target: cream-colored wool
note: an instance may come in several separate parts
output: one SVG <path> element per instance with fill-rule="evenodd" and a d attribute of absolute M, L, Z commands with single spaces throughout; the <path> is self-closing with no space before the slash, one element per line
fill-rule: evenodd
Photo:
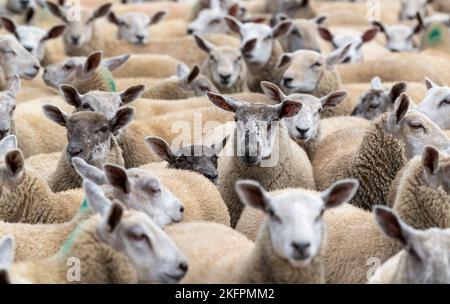
<path fill-rule="evenodd" d="M 146 89 L 142 95 L 142 98 L 153 99 L 176 100 L 189 98 L 195 96 L 194 92 L 184 90 L 181 86 L 178 79 L 164 79 L 166 80 L 159 81 L 150 86 L 146 87 Z"/>
<path fill-rule="evenodd" d="M 81 187 L 82 183 L 82 179 L 75 170 L 67 157 L 66 149 L 65 147 L 60 156 L 56 169 L 49 177 L 48 183 L 50 187 L 53 192 L 58 192 L 65 191 L 71 189 L 76 189 Z M 111 138 L 110 149 L 108 155 L 104 163 L 108 163 L 115 164 L 120 166 L 124 166 L 124 160 L 122 154 L 122 150 L 114 137 Z"/>
<path fill-rule="evenodd" d="M 236 181 L 243 179 L 249 179 L 257 181 L 268 191 L 289 188 L 294 188 L 315 189 L 315 184 L 311 164 L 304 150 L 291 140 L 284 123 L 280 123 L 278 133 L 271 156 L 276 160 L 273 166 L 263 167 L 256 166 L 250 167 L 242 163 L 238 156 L 223 156 L 219 158 L 218 167 L 219 177 L 218 188 L 228 208 L 231 219 L 231 226 L 235 228 L 243 209 L 243 205 L 234 189 Z M 236 132 L 233 132 L 228 142 L 236 146 Z"/>
<path fill-rule="evenodd" d="M 357 193 L 351 201 L 353 205 L 366 209 L 371 210 L 372 206 L 377 204 L 386 205 L 390 185 L 398 172 L 407 163 L 405 149 L 402 141 L 396 138 L 385 130 L 385 125 L 389 114 L 385 114 L 374 122 L 364 135 L 363 139 L 350 138 L 356 143 L 345 149 L 338 149 L 341 145 L 338 140 L 347 134 L 332 133 L 333 140 L 325 140 L 320 143 L 317 149 L 312 162 L 314 170 L 316 183 L 319 190 L 323 190 L 334 181 L 339 179 L 352 177 L 360 181 L 360 186 Z M 356 145 L 359 141 L 361 141 L 361 145 Z M 333 147 L 333 142 L 336 142 Z"/>
<path fill-rule="evenodd" d="M 177 197 L 181 200 L 185 209 L 183 219 L 184 222 L 200 221 L 220 223 L 226 226 L 230 226 L 230 217 L 226 206 L 219 192 L 214 184 L 201 174 L 191 171 L 162 167 L 160 163 L 153 163 L 140 167 L 147 170 L 159 178 L 162 184 L 166 187 Z"/>
<path fill-rule="evenodd" d="M 126 44 L 119 40 L 109 40 L 102 36 L 97 34 L 94 27 L 94 32 L 91 41 L 79 48 L 66 45 L 66 53 L 71 56 L 86 56 L 92 52 L 98 50 L 103 50 L 105 56 L 114 56 L 126 53 L 149 54 L 163 54 L 171 56 L 176 59 L 185 63 L 190 66 L 200 63 L 206 58 L 206 54 L 196 47 L 193 37 L 189 36 L 174 38 L 169 38 L 157 40 L 155 39 L 151 41 L 146 45 L 136 45 Z M 213 35 L 206 35 L 205 38 L 216 45 L 227 45 L 239 47 L 239 39 L 233 36 L 221 34 L 215 34 Z M 144 75 L 135 75 L 139 77 Z"/>
<path fill-rule="evenodd" d="M 178 61 L 174 58 L 165 54 L 164 52 L 160 54 L 132 54 L 125 64 L 121 68 L 114 71 L 112 73 L 117 82 L 121 80 L 116 78 L 138 77 L 155 78 L 165 78 L 175 74 Z"/>
<path fill-rule="evenodd" d="M 166 79 L 167 78 L 162 78 L 142 77 L 124 77 L 122 78 L 116 78 L 115 81 L 117 89 L 117 91 L 121 91 L 135 85 L 141 84 L 145 85 L 146 88 L 148 88 Z"/>
<path fill-rule="evenodd" d="M 73 242 L 67 244 L 55 255 L 49 258 L 31 261 L 21 262 L 13 264 L 8 274 L 12 282 L 54 283 L 137 283 L 138 280 L 136 272 L 126 255 L 118 252 L 106 243 L 102 242 L 98 233 L 98 228 L 101 218 L 97 215 L 82 223 L 76 228 L 76 232 L 73 236 Z M 81 282 L 71 282 L 67 280 L 67 260 L 72 257 L 78 258 L 80 262 Z"/>
<path fill-rule="evenodd" d="M 109 69 L 105 66 L 102 65 L 96 69 L 92 75 L 91 79 L 77 81 L 73 83 L 64 83 L 74 86 L 80 94 L 85 94 L 91 91 L 98 90 L 98 91 L 113 92 L 117 91 L 115 81 Z"/>
<path fill-rule="evenodd" d="M 254 244 L 241 234 L 234 230 L 219 224 L 197 222 L 174 225 L 166 228 L 166 231 L 189 260 L 190 269 L 187 275 L 181 282 L 186 283 L 314 283 L 323 283 L 321 252 L 319 252 L 306 267 L 293 268 L 287 260 L 281 258 L 274 252 L 267 224 L 262 225 L 258 239 Z"/>
<path fill-rule="evenodd" d="M 325 256 L 327 277 L 327 283 L 363 283 L 367 281 L 367 275 L 375 264 L 382 263 L 402 249 L 401 244 L 384 236 L 375 222 L 372 214 L 357 208 L 347 205 L 347 209 L 339 208 L 325 214 L 325 220 L 328 225 L 328 245 Z M 419 230 L 424 230 L 435 227 L 445 229 L 450 227 L 450 207 L 449 203 L 450 197 L 443 189 L 431 187 L 425 182 L 423 174 L 424 170 L 420 156 L 415 156 L 408 164 L 401 179 L 396 200 L 393 209 L 405 223 Z M 446 157 L 441 163 L 448 164 L 450 158 Z"/>
<path fill-rule="evenodd" d="M 284 71 L 283 69 L 275 69 L 279 59 L 283 53 L 282 47 L 279 41 L 274 40 L 271 55 L 268 61 L 262 66 L 258 64 L 251 64 L 247 63 L 248 73 L 247 78 L 248 86 L 251 92 L 263 92 L 260 85 L 261 81 L 268 81 L 273 83 L 278 84 L 282 78 Z"/>

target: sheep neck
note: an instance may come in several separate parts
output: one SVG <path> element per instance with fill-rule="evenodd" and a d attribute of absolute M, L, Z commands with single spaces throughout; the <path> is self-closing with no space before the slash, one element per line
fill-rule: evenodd
<path fill-rule="evenodd" d="M 248 283 L 317 283 L 324 283 L 324 270 L 322 260 L 322 249 L 311 261 L 306 267 L 295 267 L 287 260 L 278 256 L 275 252 L 273 248 L 267 219 L 262 225 L 253 251 L 248 259 L 243 259 L 244 265 L 242 275 L 242 281 Z M 323 233 L 323 238 L 326 233 Z"/>
<path fill-rule="evenodd" d="M 408 224 L 417 229 L 423 230 L 435 227 L 443 229 L 450 227 L 450 196 L 441 188 L 434 188 L 428 185 L 424 178 L 423 166 L 421 161 L 421 157 L 417 156 L 410 161 L 410 165 L 406 169 L 400 181 L 399 188 L 396 200 L 394 204 L 394 208 L 402 219 Z"/>
<path fill-rule="evenodd" d="M 407 162 L 403 143 L 385 130 L 387 115 L 384 115 L 382 118 L 375 122 L 367 132 L 356 154 L 351 158 L 349 163 L 345 170 L 340 174 L 339 178 L 350 177 L 357 178 L 360 183 L 358 191 L 351 203 L 366 210 L 372 210 L 373 205 L 388 205 L 389 188 L 396 175 Z M 374 180 L 375 175 L 378 178 Z M 373 185 L 376 181 L 376 186 Z"/>
<path fill-rule="evenodd" d="M 116 92 L 116 84 L 112 75 L 112 74 L 106 66 L 102 65 L 93 73 L 91 78 L 87 80 L 81 80 L 74 83 L 74 85 L 81 94 L 85 94 L 91 91 L 96 90 L 108 92 Z"/>

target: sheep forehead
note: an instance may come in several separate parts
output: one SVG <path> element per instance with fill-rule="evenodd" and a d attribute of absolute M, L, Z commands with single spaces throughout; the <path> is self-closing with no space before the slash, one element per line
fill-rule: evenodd
<path fill-rule="evenodd" d="M 309 67 L 310 66 L 319 60 L 322 59 L 322 55 L 320 53 L 313 51 L 305 50 L 302 50 L 294 52 L 294 55 L 292 59 L 292 64 L 290 65 L 299 67 L 301 66 L 305 66 Z"/>
<path fill-rule="evenodd" d="M 276 110 L 272 107 L 262 104 L 245 104 L 238 108 L 236 112 L 236 117 L 237 115 L 238 120 L 246 122 L 265 121 L 272 121 L 276 117 L 278 117 Z"/>
<path fill-rule="evenodd" d="M 219 60 L 228 58 L 233 60 L 236 59 L 241 56 L 241 53 L 239 49 L 228 46 L 219 46 L 221 47 L 216 47 L 211 50 L 210 54 L 214 56 Z"/>
<path fill-rule="evenodd" d="M 176 151 L 174 151 L 174 155 L 177 156 L 211 156 L 214 154 L 214 150 L 207 146 L 201 145 L 191 145 L 180 148 Z M 198 152 L 201 152 L 201 155 L 197 155 Z"/>
<path fill-rule="evenodd" d="M 388 34 L 390 39 L 403 39 L 411 35 L 413 31 L 413 29 L 405 25 L 394 25 L 386 27 L 386 30 Z"/>
<path fill-rule="evenodd" d="M 119 94 L 115 93 L 99 91 L 91 91 L 83 96 L 82 101 L 88 103 L 93 107 L 95 111 L 97 111 L 105 115 L 109 118 L 113 117 L 117 109 L 121 106 L 121 100 Z"/>
<path fill-rule="evenodd" d="M 320 196 L 316 193 L 304 191 L 291 191 L 278 194 L 273 196 L 271 200 L 271 206 L 279 217 L 297 219 L 304 216 L 316 216 L 322 210 L 323 206 L 323 201 Z"/>
<path fill-rule="evenodd" d="M 302 108 L 299 113 L 305 112 L 309 112 L 307 111 L 310 110 L 314 111 L 322 107 L 321 100 L 318 98 L 312 95 L 304 94 L 292 94 L 287 97 L 286 100 L 289 100 L 298 102 L 302 104 Z"/>
<path fill-rule="evenodd" d="M 198 16 L 192 23 L 193 24 L 200 24 L 205 25 L 211 21 L 212 20 L 217 18 L 221 18 L 225 15 L 219 10 L 207 9 L 205 9 L 201 11 Z"/>
<path fill-rule="evenodd" d="M 103 123 L 107 123 L 109 122 L 106 116 L 100 113 L 94 112 L 76 112 L 69 117 L 68 122 L 68 127 L 77 128 L 75 127 L 80 126 L 85 129 L 91 129 L 93 125 L 94 126 L 97 126 Z"/>
<path fill-rule="evenodd" d="M 244 23 L 241 28 L 242 36 L 248 38 L 248 39 L 255 38 L 264 38 L 268 35 L 272 34 L 272 29 L 267 25 L 263 24 L 249 23 Z"/>
<path fill-rule="evenodd" d="M 419 121 L 424 124 L 428 126 L 432 126 L 436 128 L 438 128 L 432 121 L 428 119 L 426 115 L 422 113 L 415 110 L 410 110 L 405 116 L 403 120 L 405 121 L 403 122 L 409 123 L 407 122 Z"/>
<path fill-rule="evenodd" d="M 136 168 L 126 169 L 127 176 L 131 179 L 135 180 L 137 182 L 146 182 L 151 181 L 155 183 L 160 184 L 160 182 L 158 178 L 150 172 L 147 171 L 143 169 Z"/>
<path fill-rule="evenodd" d="M 424 101 L 432 101 L 438 103 L 440 103 L 442 100 L 450 95 L 450 88 L 448 87 L 435 87 L 430 89 Z"/>
<path fill-rule="evenodd" d="M 350 44 L 351 42 L 354 46 L 360 44 L 362 41 L 361 35 L 360 33 L 356 33 L 352 34 L 348 33 L 346 34 L 344 34 L 336 35 L 333 40 L 338 46 L 344 46 Z"/>
<path fill-rule="evenodd" d="M 16 30 L 18 35 L 21 39 L 34 40 L 40 40 L 46 36 L 47 32 L 46 30 L 36 27 L 23 25 L 25 26 L 18 26 Z"/>
<path fill-rule="evenodd" d="M 143 13 L 137 12 L 131 12 L 121 15 L 120 18 L 122 19 L 126 22 L 130 22 L 130 23 L 134 22 L 138 22 L 147 23 L 150 21 L 150 17 L 147 15 Z"/>

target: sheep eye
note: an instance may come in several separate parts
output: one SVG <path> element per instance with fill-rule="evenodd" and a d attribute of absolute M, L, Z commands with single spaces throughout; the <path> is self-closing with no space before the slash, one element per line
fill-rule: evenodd
<path fill-rule="evenodd" d="M 65 64 L 63 68 L 65 70 L 71 70 L 73 67 L 73 65 L 69 64 Z"/>
<path fill-rule="evenodd" d="M 151 194 L 154 195 L 159 194 L 161 192 L 161 188 L 157 187 L 149 187 L 149 189 L 148 189 Z"/>
<path fill-rule="evenodd" d="M 108 131 L 108 127 L 106 126 L 102 126 L 104 127 L 101 127 L 99 131 L 103 133 L 106 133 Z"/>
<path fill-rule="evenodd" d="M 238 117 L 236 116 L 234 116 L 234 120 L 237 122 L 238 121 Z"/>
<path fill-rule="evenodd" d="M 277 221 L 281 222 L 280 218 L 278 217 L 272 209 L 268 209 L 267 212 L 267 213 L 271 219 Z"/>
<path fill-rule="evenodd" d="M 11 113 L 16 109 L 16 105 L 13 105 L 12 110 L 11 108 Z"/>
<path fill-rule="evenodd" d="M 322 66 L 322 63 L 321 62 L 317 62 L 315 63 L 314 63 L 312 67 L 317 68 Z"/>
<path fill-rule="evenodd" d="M 297 36 L 301 38 L 302 36 L 300 32 L 296 29 L 292 30 L 291 34 L 292 32 L 292 34 Z"/>
<path fill-rule="evenodd" d="M 90 110 L 91 108 L 89 104 L 86 103 L 82 105 L 82 108 L 86 110 Z"/>
<path fill-rule="evenodd" d="M 211 54 L 210 58 L 212 61 L 217 62 L 217 59 L 213 56 Z"/>
<path fill-rule="evenodd" d="M 377 109 L 379 106 L 379 104 L 371 104 L 369 107 L 369 109 Z"/>
<path fill-rule="evenodd" d="M 271 39 L 272 37 L 273 36 L 269 35 L 265 37 L 264 40 L 265 41 L 267 41 Z"/>
<path fill-rule="evenodd" d="M 152 245 L 150 240 L 147 235 L 146 235 L 143 233 L 135 233 L 131 232 L 130 231 L 129 236 L 133 241 L 138 242 L 146 242 L 150 249 L 152 249 Z"/>
<path fill-rule="evenodd" d="M 13 50 L 8 49 L 6 50 L 1 50 L 1 52 L 5 54 L 9 54 L 15 56 L 16 56 L 16 52 Z"/>
<path fill-rule="evenodd" d="M 418 123 L 409 123 L 409 126 L 414 129 L 421 129 L 425 130 L 424 126 L 422 124 Z"/>
<path fill-rule="evenodd" d="M 322 218 L 324 213 L 325 209 L 323 209 L 319 212 L 321 213 L 317 216 L 316 221 L 317 222 Z"/>
<path fill-rule="evenodd" d="M 208 23 L 211 25 L 214 25 L 220 23 L 221 21 L 222 20 L 217 18 L 212 20 Z"/>
<path fill-rule="evenodd" d="M 363 45 L 363 43 L 359 44 L 356 48 L 357 49 L 361 49 Z"/>
<path fill-rule="evenodd" d="M 443 106 L 441 105 L 448 104 L 446 105 L 450 104 L 450 100 L 449 99 L 445 99 L 441 101 L 440 106 Z"/>

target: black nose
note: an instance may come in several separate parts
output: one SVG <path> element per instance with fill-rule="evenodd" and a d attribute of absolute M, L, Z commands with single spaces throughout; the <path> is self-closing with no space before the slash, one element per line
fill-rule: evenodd
<path fill-rule="evenodd" d="M 390 51 L 395 53 L 400 52 L 400 50 L 393 48 L 391 48 Z"/>
<path fill-rule="evenodd" d="M 291 77 L 284 77 L 283 80 L 283 85 L 286 86 L 290 86 L 293 81 L 293 78 Z"/>
<path fill-rule="evenodd" d="M 359 110 L 360 109 L 356 108 L 352 111 L 351 116 L 357 116 L 359 114 Z"/>
<path fill-rule="evenodd" d="M 183 213 L 185 209 L 185 207 L 183 206 L 180 207 L 180 212 Z"/>
<path fill-rule="evenodd" d="M 184 262 L 181 262 L 179 265 L 179 269 L 185 273 L 188 271 L 188 264 Z"/>
<path fill-rule="evenodd" d="M 33 68 L 37 73 L 39 71 L 40 67 L 39 65 L 35 64 L 34 66 L 33 64 Z"/>
<path fill-rule="evenodd" d="M 294 250 L 295 256 L 300 259 L 305 259 L 309 257 L 309 254 L 305 252 L 310 246 L 311 244 L 308 242 L 292 242 L 292 244 L 291 245 Z"/>
<path fill-rule="evenodd" d="M 296 127 L 296 129 L 300 134 L 302 138 L 305 138 L 306 136 L 306 134 L 309 130 L 309 128 L 305 129 L 302 129 L 298 127 Z"/>
<path fill-rule="evenodd" d="M 136 37 L 139 41 L 143 41 L 145 37 L 143 36 L 145 35 L 136 35 Z"/>
<path fill-rule="evenodd" d="M 68 152 L 71 157 L 75 157 L 81 154 L 83 150 L 82 149 L 81 147 L 75 146 L 69 146 L 68 151 Z"/>
<path fill-rule="evenodd" d="M 219 77 L 220 76 L 222 82 L 224 83 L 228 83 L 230 80 L 231 76 L 230 74 L 228 75 L 221 75 L 220 73 Z"/>
<path fill-rule="evenodd" d="M 71 36 L 72 41 L 74 44 L 78 44 L 79 40 L 80 40 L 80 36 Z"/>
<path fill-rule="evenodd" d="M 187 34 L 190 35 L 192 35 L 194 32 L 194 30 L 189 28 L 187 30 Z"/>
<path fill-rule="evenodd" d="M 33 51 L 33 47 L 26 46 L 25 49 L 29 52 L 31 53 Z"/>

